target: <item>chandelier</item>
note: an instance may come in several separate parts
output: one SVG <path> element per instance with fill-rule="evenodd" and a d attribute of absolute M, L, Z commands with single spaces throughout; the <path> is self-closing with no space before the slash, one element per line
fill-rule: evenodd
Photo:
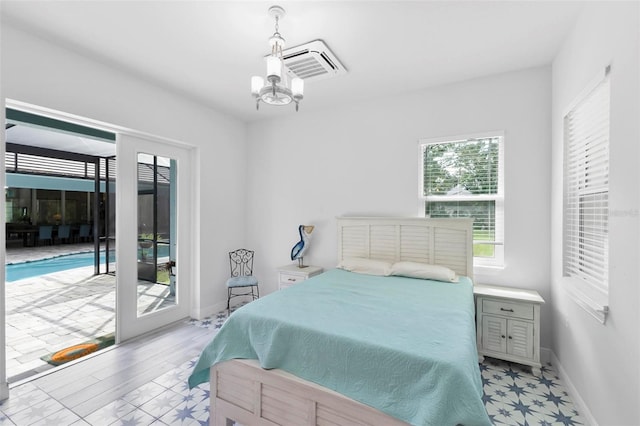
<path fill-rule="evenodd" d="M 270 105 L 288 105 L 293 101 L 296 105 L 296 111 L 298 111 L 299 103 L 303 98 L 304 81 L 300 78 L 295 77 L 290 80 L 284 68 L 283 55 L 284 39 L 279 32 L 279 20 L 285 16 L 285 10 L 279 6 L 271 6 L 268 11 L 271 16 L 275 18 L 275 32 L 269 39 L 269 44 L 271 48 L 271 53 L 266 59 L 267 74 L 266 75 L 266 82 L 261 76 L 253 76 L 251 79 L 251 92 L 256 101 L 256 109 L 259 109 L 260 101 Z"/>

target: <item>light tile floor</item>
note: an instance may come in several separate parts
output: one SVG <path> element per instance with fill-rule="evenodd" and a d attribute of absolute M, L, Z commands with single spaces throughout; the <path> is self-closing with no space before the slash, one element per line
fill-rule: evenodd
<path fill-rule="evenodd" d="M 516 364 L 487 358 L 480 366 L 483 385 L 485 407 L 494 425 L 516 425 L 520 426 L 531 425 L 549 426 L 556 425 L 584 425 L 583 421 L 573 405 L 566 390 L 553 367 L 548 365 L 542 367 L 542 373 L 539 377 L 531 375 L 530 368 Z"/>
<path fill-rule="evenodd" d="M 176 368 L 160 374 L 151 381 L 82 417 L 45 392 L 38 385 L 38 380 L 21 384 L 11 389 L 11 397 L 0 404 L 0 424 L 23 426 L 34 425 L 53 425 L 57 426 L 70 425 L 93 425 L 97 426 L 118 425 L 208 425 L 209 413 L 209 383 L 203 384 L 191 390 L 187 387 L 187 379 L 198 358 L 194 358 Z M 188 320 L 195 327 L 210 328 L 215 334 L 227 318 L 226 311 L 213 318 L 202 321 Z"/>
<path fill-rule="evenodd" d="M 7 374 L 10 383 L 14 383 L 32 375 L 51 369 L 50 365 L 40 359 L 40 357 L 115 331 L 115 276 L 105 274 L 93 276 L 93 265 L 6 283 L 6 340 Z M 93 244 L 73 244 L 11 249 L 7 249 L 6 260 L 8 264 L 49 258 L 65 254 L 93 251 Z M 139 314 L 150 312 L 174 302 L 167 286 L 141 282 L 138 286 L 138 304 Z"/>
<path fill-rule="evenodd" d="M 82 418 L 39 389 L 33 382 L 22 385 L 12 391 L 12 399 L 0 405 L 0 423 L 11 425 L 148 425 L 209 425 L 209 383 L 203 384 L 189 391 L 186 381 L 196 361 L 196 357 L 180 366 L 157 377 L 150 382 Z M 528 368 L 487 358 L 480 366 L 483 381 L 485 406 L 494 425 L 522 426 L 526 425 L 553 426 L 557 425 L 570 426 L 583 424 L 552 366 L 544 366 L 540 377 L 531 375 Z M 227 318 L 226 313 L 222 312 L 216 316 L 202 321 L 190 320 L 191 325 L 218 330 Z"/>

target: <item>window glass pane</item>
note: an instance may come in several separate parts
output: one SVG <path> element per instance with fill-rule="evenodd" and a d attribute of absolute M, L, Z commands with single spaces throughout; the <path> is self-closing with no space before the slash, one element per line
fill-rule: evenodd
<path fill-rule="evenodd" d="M 422 142 L 422 196 L 425 203 L 425 214 L 429 217 L 474 217 L 474 256 L 481 266 L 503 266 L 504 252 L 502 244 L 504 236 L 503 169 L 503 137 L 498 135 L 443 139 Z"/>
<path fill-rule="evenodd" d="M 494 257 L 495 253 L 495 245 L 491 243 L 496 240 L 496 226 L 495 201 L 439 201 L 437 202 L 427 202 L 425 212 L 429 217 L 436 218 L 462 217 L 469 218 L 474 218 L 474 256 L 479 257 Z"/>
<path fill-rule="evenodd" d="M 177 275 L 175 251 L 175 217 L 177 162 L 172 159 L 139 152 L 138 157 L 138 243 L 139 247 L 138 256 L 138 314 L 142 315 L 175 304 L 176 298 Z M 151 310 L 148 300 L 150 296 L 156 297 Z"/>
<path fill-rule="evenodd" d="M 56 224 L 60 223 L 62 218 L 61 191 L 53 190 L 42 190 L 40 189 L 36 191 L 36 196 L 37 224 Z"/>
<path fill-rule="evenodd" d="M 497 194 L 499 177 L 499 138 L 486 138 L 475 140 L 430 144 L 425 146 L 424 157 L 424 196 L 437 195 Z"/>
<path fill-rule="evenodd" d="M 27 188 L 5 188 L 6 210 L 6 223 L 24 223 L 31 224 L 32 220 L 31 215 L 32 211 L 31 204 L 31 196 L 32 190 Z"/>
<path fill-rule="evenodd" d="M 77 191 L 65 191 L 65 223 L 70 224 L 74 224 L 89 223 L 89 199 L 90 193 Z"/>

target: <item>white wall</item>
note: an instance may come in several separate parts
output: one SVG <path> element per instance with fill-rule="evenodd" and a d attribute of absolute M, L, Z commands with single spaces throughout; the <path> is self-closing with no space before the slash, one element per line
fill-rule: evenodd
<path fill-rule="evenodd" d="M 552 186 L 552 263 L 553 349 L 561 364 L 597 423 L 601 425 L 637 425 L 640 420 L 640 400 L 639 383 L 640 375 L 638 279 L 640 263 L 638 213 L 640 207 L 638 189 L 640 180 L 639 163 L 640 120 L 639 15 L 639 3 L 589 2 L 553 63 L 552 72 L 553 99 L 552 104 L 552 165 L 553 181 L 560 184 Z M 612 67 L 611 76 L 611 110 L 610 147 L 609 298 L 610 314 L 605 325 L 600 324 L 572 301 L 562 289 L 562 193 L 562 121 L 567 109 L 580 93 L 610 63 Z"/>
<path fill-rule="evenodd" d="M 176 140 L 197 148 L 194 160 L 194 174 L 198 176 L 196 192 L 201 200 L 194 208 L 199 219 L 196 230 L 197 244 L 200 253 L 197 272 L 202 282 L 195 311 L 197 316 L 210 314 L 226 306 L 226 294 L 224 283 L 229 274 L 227 251 L 244 243 L 244 193 L 246 170 L 245 124 L 241 122 L 189 101 L 146 82 L 33 36 L 3 23 L 2 34 L 2 82 L 4 97 L 155 135 Z"/>
<path fill-rule="evenodd" d="M 505 131 L 505 269 L 498 271 L 478 271 L 475 281 L 535 289 L 549 300 L 550 118 L 550 68 L 539 68 L 489 77 L 390 98 L 380 99 L 349 106 L 338 106 L 331 110 L 306 114 L 303 101 L 300 112 L 284 118 L 253 123 L 248 126 L 248 149 L 247 238 L 250 247 L 257 251 L 256 268 L 263 287 L 271 291 L 276 288 L 276 267 L 290 263 L 290 249 L 298 239 L 297 228 L 299 224 L 316 224 L 306 262 L 329 268 L 335 267 L 337 248 L 335 218 L 342 215 L 387 215 L 418 216 L 419 139 L 501 130 Z M 543 306 L 542 345 L 548 347 L 550 342 L 549 304 Z"/>

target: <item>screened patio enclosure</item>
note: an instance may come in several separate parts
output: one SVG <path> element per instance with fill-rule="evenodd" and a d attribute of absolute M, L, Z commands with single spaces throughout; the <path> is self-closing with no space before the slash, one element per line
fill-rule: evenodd
<path fill-rule="evenodd" d="M 5 166 L 6 170 L 5 204 L 6 248 L 53 244 L 64 244 L 74 242 L 94 242 L 94 274 L 113 272 L 114 265 L 115 231 L 115 134 L 64 122 L 16 110 L 7 109 Z M 101 249 L 105 254 L 101 262 L 100 257 Z"/>
<path fill-rule="evenodd" d="M 138 231 L 138 279 L 151 282 L 156 282 L 171 285 L 171 295 L 175 295 L 175 277 L 173 269 L 175 265 L 175 247 L 174 243 L 176 230 L 175 215 L 177 165 L 174 159 L 142 153 L 138 153 L 137 165 Z"/>
<path fill-rule="evenodd" d="M 116 137 L 113 133 L 9 108 L 6 111 L 6 151 L 5 155 L 6 181 L 5 193 L 6 205 L 5 215 L 7 248 L 76 242 L 94 242 L 94 275 L 115 272 L 115 243 Z M 175 236 L 175 190 L 176 160 L 140 153 L 138 160 L 138 279 L 174 286 L 175 255 L 172 242 Z"/>

